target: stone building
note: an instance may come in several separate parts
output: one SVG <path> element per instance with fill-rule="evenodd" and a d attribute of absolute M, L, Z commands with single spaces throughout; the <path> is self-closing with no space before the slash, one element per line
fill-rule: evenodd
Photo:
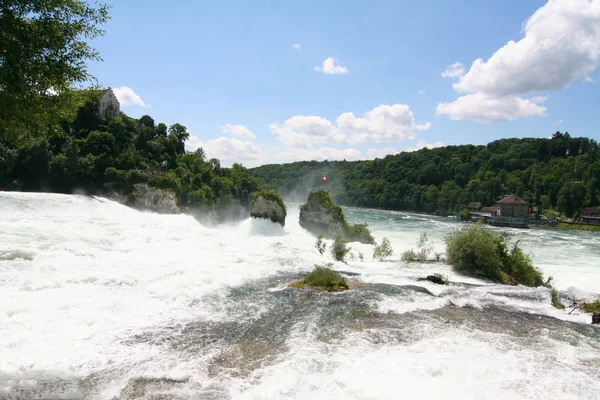
<path fill-rule="evenodd" d="M 99 116 L 106 118 L 112 118 L 118 116 L 120 113 L 120 104 L 116 96 L 111 88 L 104 90 L 99 100 L 98 107 L 98 112 Z"/>
<path fill-rule="evenodd" d="M 496 203 L 498 209 L 497 214 L 499 217 L 520 218 L 528 218 L 528 210 L 529 203 L 516 195 L 512 194 L 503 198 Z"/>

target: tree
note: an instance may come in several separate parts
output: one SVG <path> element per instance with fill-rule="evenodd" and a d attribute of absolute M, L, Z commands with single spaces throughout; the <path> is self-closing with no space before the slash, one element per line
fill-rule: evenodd
<path fill-rule="evenodd" d="M 4 0 L 0 5 L 0 138 L 21 141 L 28 136 L 40 136 L 46 133 L 49 128 L 55 129 L 61 120 L 73 118 L 77 108 L 83 101 L 87 92 L 72 90 L 74 85 L 95 81 L 87 70 L 88 62 L 100 60 L 98 52 L 89 46 L 86 42 L 105 33 L 97 27 L 108 20 L 108 8 L 105 4 L 92 6 L 82 0 Z"/>
<path fill-rule="evenodd" d="M 175 123 L 169 127 L 169 135 L 173 137 L 177 140 L 176 150 L 177 154 L 185 154 L 185 142 L 190 136 L 188 131 L 186 127 L 178 123 Z"/>

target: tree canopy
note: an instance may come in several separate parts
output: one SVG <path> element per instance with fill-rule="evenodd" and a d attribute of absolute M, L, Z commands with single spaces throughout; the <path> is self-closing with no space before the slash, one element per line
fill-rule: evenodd
<path fill-rule="evenodd" d="M 37 137 L 57 128 L 60 121 L 72 118 L 78 107 L 87 100 L 84 96 L 90 92 L 72 90 L 75 85 L 93 82 L 93 78 L 88 71 L 88 62 L 101 60 L 98 52 L 88 45 L 88 41 L 102 35 L 103 31 L 98 26 L 108 20 L 108 7 L 102 4 L 93 6 L 82 0 L 3 0 L 0 5 L 0 137 L 13 141 L 32 136 Z"/>
<path fill-rule="evenodd" d="M 577 216 L 584 206 L 598 206 L 600 186 L 600 148 L 595 140 L 583 137 L 575 138 L 566 133 L 557 132 L 550 138 L 501 139 L 481 146 L 469 145 L 452 146 L 401 153 L 374 160 L 349 162 L 345 161 L 301 162 L 263 166 L 252 169 L 252 173 L 285 197 L 301 199 L 308 192 L 317 188 L 328 190 L 336 202 L 341 205 L 435 213 L 442 215 L 459 212 L 471 201 L 478 201 L 486 205 L 493 205 L 500 195 L 514 193 L 527 200 L 530 204 L 545 208 L 555 208 L 569 217 Z M 321 175 L 328 175 L 327 184 L 321 181 Z"/>
<path fill-rule="evenodd" d="M 136 183 L 146 183 L 155 187 L 172 189 L 177 195 L 179 204 L 188 208 L 214 214 L 222 218 L 229 218 L 233 212 L 238 216 L 247 215 L 241 211 L 249 208 L 252 193 L 258 190 L 261 182 L 240 164 L 235 164 L 230 168 L 223 168 L 217 159 L 207 160 L 202 149 L 191 152 L 185 152 L 185 142 L 189 135 L 186 127 L 176 123 L 167 128 L 162 122 L 155 126 L 150 115 L 135 119 L 123 115 L 109 119 L 99 117 L 97 111 L 97 101 L 91 101 L 78 110 L 76 118 L 72 122 L 63 124 L 61 130 L 53 130 L 39 138 L 18 144 L 0 138 L 0 190 L 49 191 L 67 193 L 83 190 L 89 193 L 115 192 L 128 195 Z"/>

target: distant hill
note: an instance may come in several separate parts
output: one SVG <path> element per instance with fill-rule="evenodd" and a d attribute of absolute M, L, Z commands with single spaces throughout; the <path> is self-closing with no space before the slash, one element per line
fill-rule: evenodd
<path fill-rule="evenodd" d="M 287 200 L 303 201 L 309 191 L 316 188 L 329 190 L 338 204 L 353 206 L 434 213 L 445 215 L 463 210 L 469 201 L 480 201 L 485 205 L 492 205 L 501 194 L 514 193 L 540 207 L 557 209 L 570 217 L 577 216 L 583 207 L 599 205 L 598 194 L 600 190 L 600 160 L 599 145 L 595 140 L 587 138 L 573 138 L 567 133 L 556 132 L 550 139 L 531 138 L 498 140 L 481 146 L 468 145 L 452 146 L 408 152 L 387 156 L 383 159 L 350 162 L 344 161 L 302 162 L 274 165 L 266 165 L 251 169 L 251 173 L 279 192 Z M 327 175 L 327 182 L 323 183 L 321 179 L 322 175 Z"/>

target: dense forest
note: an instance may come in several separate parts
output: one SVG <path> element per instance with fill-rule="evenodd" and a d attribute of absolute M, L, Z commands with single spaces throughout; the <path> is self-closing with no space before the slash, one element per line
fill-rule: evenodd
<path fill-rule="evenodd" d="M 97 114 L 100 91 L 95 91 L 88 102 L 78 110 L 77 115 L 72 122 L 62 122 L 62 129 L 51 129 L 47 134 L 21 141 L 14 141 L 5 136 L 0 139 L 0 190 L 47 191 L 66 193 L 81 191 L 89 194 L 112 192 L 127 194 L 136 183 L 147 183 L 151 186 L 174 190 L 181 205 L 213 211 L 222 216 L 227 210 L 247 207 L 250 201 L 251 193 L 259 189 L 260 181 L 241 165 L 235 164 L 230 168 L 222 168 L 218 159 L 207 159 L 202 149 L 192 153 L 185 151 L 185 142 L 189 136 L 186 127 L 177 123 L 168 127 L 162 123 L 157 123 L 149 116 L 144 116 L 139 119 L 128 118 L 125 114 L 110 119 L 100 118 Z"/>
<path fill-rule="evenodd" d="M 311 161 L 277 165 L 266 165 L 249 170 L 239 164 L 224 169 L 218 159 L 207 159 L 202 149 L 192 152 L 185 152 L 185 141 L 190 137 L 185 126 L 176 123 L 168 127 L 146 115 L 137 120 L 124 115 L 108 119 L 99 117 L 97 111 L 100 91 L 95 91 L 71 122 L 63 122 L 60 129 L 52 129 L 45 135 L 19 141 L 0 137 L 0 190 L 104 193 L 109 192 L 128 193 L 136 183 L 147 183 L 151 186 L 175 190 L 179 204 L 192 209 L 200 209 L 223 216 L 231 210 L 248 207 L 253 192 L 263 188 L 275 189 L 289 200 L 304 202 L 309 191 L 316 189 L 327 189 L 341 205 L 435 213 L 442 215 L 460 212 L 471 201 L 478 201 L 491 206 L 502 194 L 515 193 L 544 210 L 555 209 L 569 217 L 576 217 L 584 206 L 597 206 L 600 187 L 600 151 L 597 141 L 586 138 L 572 138 L 569 134 L 557 132 L 549 139 L 502 139 L 483 146 L 463 145 L 401 153 L 370 161 Z M 327 176 L 326 183 L 320 178 Z"/>
<path fill-rule="evenodd" d="M 251 170 L 252 174 L 263 181 L 270 187 L 276 189 L 286 198 L 299 201 L 313 188 L 324 188 L 330 191 L 336 201 L 341 205 L 434 213 L 444 215 L 459 212 L 471 201 L 478 201 L 490 206 L 503 194 L 515 193 L 544 210 L 555 209 L 569 217 L 576 217 L 584 207 L 599 205 L 598 194 L 600 190 L 600 156 L 598 143 L 594 139 L 572 137 L 567 133 L 556 132 L 551 138 L 504 139 L 492 142 L 485 146 L 464 145 L 422 150 L 402 153 L 375 160 L 350 162 L 311 161 L 279 165 L 265 165 Z M 327 182 L 322 182 L 321 176 L 326 174 Z"/>

